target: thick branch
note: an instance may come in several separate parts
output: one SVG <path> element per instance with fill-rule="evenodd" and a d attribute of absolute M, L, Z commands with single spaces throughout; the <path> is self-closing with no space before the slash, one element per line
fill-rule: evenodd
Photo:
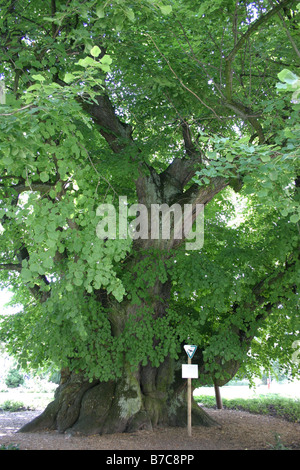
<path fill-rule="evenodd" d="M 199 160 L 199 151 L 196 147 L 192 139 L 190 128 L 187 122 L 184 120 L 181 124 L 182 131 L 185 149 L 188 156 L 192 158 L 196 158 L 195 157 Z"/>
<path fill-rule="evenodd" d="M 178 202 L 181 204 L 194 204 L 192 205 L 201 204 L 205 205 L 212 200 L 214 196 L 224 189 L 229 183 L 228 179 L 221 177 L 215 177 L 211 179 L 209 184 L 204 186 L 200 186 L 196 183 L 191 186 L 182 196 Z"/>
<path fill-rule="evenodd" d="M 197 163 L 199 166 L 200 160 L 196 161 L 192 159 L 182 158 L 183 159 L 175 158 L 171 164 L 167 168 L 167 169 L 162 172 L 160 176 L 162 182 L 173 180 L 172 181 L 173 186 L 177 188 L 180 193 L 185 186 L 191 179 L 195 175 L 196 167 Z"/>
<path fill-rule="evenodd" d="M 93 119 L 100 128 L 100 132 L 111 148 L 116 153 L 120 153 L 128 143 L 132 143 L 131 133 L 132 135 L 132 127 L 128 124 L 123 123 L 118 117 L 107 95 L 103 94 L 96 97 L 97 103 L 92 103 L 82 102 L 83 107 Z"/>
<path fill-rule="evenodd" d="M 183 119 L 181 126 L 185 150 L 187 157 L 181 159 L 177 158 L 161 173 L 160 177 L 162 182 L 166 182 L 168 180 L 173 182 L 173 186 L 177 188 L 181 193 L 185 186 L 191 179 L 195 174 L 196 170 L 202 162 L 202 155 L 201 151 L 195 144 L 192 139 L 190 128 L 187 122 Z"/>
<path fill-rule="evenodd" d="M 51 14 L 52 18 L 54 18 L 56 13 L 56 0 L 51 0 Z M 56 27 L 54 22 L 52 22 L 52 36 L 54 39 L 56 31 Z"/>
<path fill-rule="evenodd" d="M 108 95 L 101 89 L 99 89 L 99 95 L 94 99 L 98 102 L 88 102 L 78 96 L 77 101 L 81 104 L 82 108 L 88 113 L 99 127 L 100 132 L 107 142 L 114 153 L 119 153 L 130 143 L 132 143 L 132 129 L 131 125 L 122 122 L 117 115 Z M 67 84 L 57 76 L 54 81 L 63 87 Z M 101 55 L 106 53 L 103 47 Z"/>
<path fill-rule="evenodd" d="M 185 203 L 186 204 L 192 205 L 192 220 L 187 223 L 195 224 L 194 223 L 199 215 L 199 210 L 196 205 L 201 205 L 205 206 L 207 204 L 219 193 L 229 184 L 228 180 L 222 177 L 216 177 L 211 179 L 210 184 L 204 186 L 200 186 L 197 184 L 192 185 L 176 202 L 183 207 Z M 177 246 L 181 245 L 184 240 L 179 238 L 173 240 L 173 246 Z M 183 233 L 187 234 L 186 233 L 185 227 L 183 227 Z"/>

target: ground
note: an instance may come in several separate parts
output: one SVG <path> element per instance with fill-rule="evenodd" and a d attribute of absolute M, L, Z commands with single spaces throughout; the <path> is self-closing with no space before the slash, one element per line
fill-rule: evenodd
<path fill-rule="evenodd" d="M 279 443 L 292 450 L 300 450 L 300 423 L 290 423 L 285 420 L 267 416 L 256 415 L 241 411 L 205 409 L 211 416 L 218 421 L 219 426 L 209 428 L 193 427 L 192 432 L 192 437 L 188 437 L 186 428 L 165 428 L 152 431 L 141 431 L 130 434 L 118 434 L 101 436 L 97 435 L 83 437 L 60 434 L 56 432 L 28 433 L 22 434 L 16 432 L 20 427 L 40 413 L 40 411 L 0 412 L 0 446 L 12 444 L 17 445 L 20 450 L 166 450 L 270 450 Z"/>

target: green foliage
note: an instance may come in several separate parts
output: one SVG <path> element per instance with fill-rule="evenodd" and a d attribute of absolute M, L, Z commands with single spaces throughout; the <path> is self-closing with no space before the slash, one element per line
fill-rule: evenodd
<path fill-rule="evenodd" d="M 247 411 L 251 413 L 274 416 L 274 417 L 286 419 L 287 421 L 299 423 L 300 421 L 300 401 L 294 399 L 277 396 L 275 394 L 266 396 L 262 395 L 256 398 L 250 398 L 246 399 L 242 398 L 238 398 L 230 399 L 222 398 L 222 402 L 225 409 L 230 409 L 243 411 Z M 216 406 L 215 397 L 202 395 L 200 396 L 195 396 L 195 400 L 206 407 L 211 408 Z"/>
<path fill-rule="evenodd" d="M 29 408 L 26 408 L 22 402 L 15 401 L 11 400 L 7 400 L 1 404 L 0 405 L 0 409 L 3 411 L 7 411 L 14 412 L 27 410 Z"/>
<path fill-rule="evenodd" d="M 10 388 L 16 388 L 24 383 L 24 377 L 22 373 L 16 368 L 11 368 L 8 372 L 5 378 L 5 384 Z"/>
<path fill-rule="evenodd" d="M 25 306 L 20 313 L 0 319 L 0 339 L 25 368 L 53 365 L 84 371 L 91 380 L 96 377 L 106 380 L 120 376 L 125 362 L 133 367 L 150 362 L 157 367 L 167 356 L 177 359 L 187 338 L 198 346 L 203 363 L 201 380 L 227 380 L 231 376 L 233 363 L 240 364 L 241 373 L 251 376 L 276 360 L 294 376 L 299 376 L 299 369 L 292 359 L 300 329 L 298 297 L 299 269 L 299 85 L 297 56 L 294 46 L 297 29 L 297 10 L 285 1 L 283 24 L 268 2 L 236 2 L 225 0 L 213 2 L 144 0 L 103 2 L 73 0 L 64 5 L 61 1 L 48 2 L 33 0 L 1 6 L 0 33 L 4 45 L 0 53 L 0 76 L 6 80 L 6 102 L 0 105 L 0 281 L 2 286 L 13 286 L 16 303 Z M 100 203 L 116 203 L 119 195 L 126 195 L 129 205 L 140 201 L 136 182 L 147 174 L 143 197 L 151 193 L 150 181 L 164 174 L 157 185 L 165 197 L 172 185 L 165 172 L 174 161 L 193 165 L 186 182 L 176 187 L 182 198 L 193 189 L 205 196 L 205 242 L 202 251 L 187 252 L 182 245 L 169 252 L 156 247 L 144 250 L 128 239 L 101 240 L 95 235 L 98 222 L 97 209 Z M 168 286 L 170 297 L 156 289 L 158 285 Z M 215 189 L 215 182 L 223 180 L 222 192 Z M 286 40 L 281 39 L 287 27 L 290 32 Z"/>
<path fill-rule="evenodd" d="M 8 444 L 6 445 L 4 444 L 0 446 L 0 450 L 20 450 L 18 445 L 12 444 Z"/>

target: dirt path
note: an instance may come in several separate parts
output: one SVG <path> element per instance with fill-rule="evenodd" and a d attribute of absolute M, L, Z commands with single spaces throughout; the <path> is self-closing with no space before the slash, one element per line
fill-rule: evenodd
<path fill-rule="evenodd" d="M 0 412 L 0 445 L 16 444 L 20 450 L 182 450 L 256 450 L 271 449 L 276 443 L 276 435 L 280 435 L 280 442 L 286 447 L 292 450 L 300 450 L 300 423 L 290 423 L 284 420 L 266 416 L 255 415 L 245 412 L 226 410 L 205 410 L 221 424 L 217 427 L 207 428 L 193 427 L 192 437 L 188 437 L 185 428 L 165 428 L 152 431 L 141 431 L 130 434 L 121 434 L 100 436 L 96 435 L 86 437 L 72 436 L 50 432 L 20 434 L 15 432 L 24 424 L 40 413 L 40 411 L 10 412 Z"/>

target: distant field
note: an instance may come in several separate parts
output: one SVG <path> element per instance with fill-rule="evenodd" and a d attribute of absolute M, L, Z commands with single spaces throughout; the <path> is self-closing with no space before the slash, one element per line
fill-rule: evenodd
<path fill-rule="evenodd" d="M 220 387 L 221 395 L 224 398 L 248 398 L 255 397 L 259 395 L 277 394 L 283 397 L 292 398 L 300 398 L 300 381 L 287 384 L 279 384 L 274 382 L 270 385 L 270 389 L 267 385 L 260 385 L 253 389 L 251 389 L 247 386 L 226 386 Z M 214 387 L 200 387 L 195 390 L 194 393 L 195 396 L 200 395 L 215 396 Z"/>
<path fill-rule="evenodd" d="M 24 407 L 29 407 L 27 408 L 38 410 L 42 410 L 53 400 L 54 396 L 54 392 L 43 392 L 29 391 L 14 389 L 10 389 L 6 392 L 0 392 L 0 405 L 8 401 L 19 402 L 23 403 Z"/>

